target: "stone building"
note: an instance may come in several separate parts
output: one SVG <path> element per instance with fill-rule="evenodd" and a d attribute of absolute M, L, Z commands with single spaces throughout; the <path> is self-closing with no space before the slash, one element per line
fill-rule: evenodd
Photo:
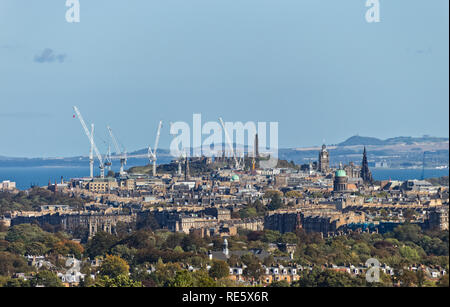
<path fill-rule="evenodd" d="M 346 192 L 347 190 L 348 177 L 345 171 L 346 170 L 340 169 L 335 172 L 335 175 L 333 189 L 334 192 Z"/>
<path fill-rule="evenodd" d="M 279 231 L 280 233 L 293 232 L 297 229 L 301 228 L 301 212 L 274 212 L 269 214 L 265 216 L 264 221 L 264 228 L 272 230 Z"/>
<path fill-rule="evenodd" d="M 280 233 L 293 232 L 298 229 L 303 229 L 307 232 L 318 232 L 326 235 L 337 232 L 340 228 L 353 223 L 362 223 L 365 221 L 365 217 L 364 213 L 357 214 L 353 212 L 342 213 L 337 211 L 326 211 L 314 210 L 316 211 L 302 212 L 275 212 L 266 216 L 264 222 L 264 228 L 272 230 L 279 231 Z"/>
<path fill-rule="evenodd" d="M 318 171 L 322 172 L 323 173 L 327 173 L 329 170 L 329 154 L 326 148 L 326 147 L 325 143 L 322 147 L 321 151 L 319 152 L 318 167 Z"/>
<path fill-rule="evenodd" d="M 118 222 L 133 223 L 137 220 L 135 214 L 111 213 L 75 213 L 77 214 L 69 213 L 61 213 L 57 213 L 34 216 L 16 216 L 11 221 L 12 226 L 26 223 L 30 224 L 33 223 L 37 223 L 41 226 L 48 224 L 54 226 L 61 226 L 64 231 L 72 232 L 79 228 L 87 229 L 90 237 L 94 236 L 98 231 L 102 231 L 110 233 L 115 233 L 115 228 Z"/>
<path fill-rule="evenodd" d="M 449 225 L 448 214 L 449 212 L 448 208 L 441 208 L 430 211 L 428 214 L 428 219 L 426 223 L 428 229 L 432 229 L 447 230 L 449 229 Z"/>

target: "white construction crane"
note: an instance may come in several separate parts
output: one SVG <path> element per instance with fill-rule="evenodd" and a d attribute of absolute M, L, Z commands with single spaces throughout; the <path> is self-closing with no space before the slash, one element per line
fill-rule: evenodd
<path fill-rule="evenodd" d="M 107 170 L 109 171 L 111 170 L 112 162 L 111 151 L 111 147 L 109 143 L 106 145 L 108 146 L 108 150 L 106 155 L 105 158 L 105 163 L 104 163 Z"/>
<path fill-rule="evenodd" d="M 160 136 L 160 132 L 162 125 L 162 121 L 160 121 L 158 126 L 157 133 L 154 146 L 153 149 L 153 151 L 149 145 L 148 150 L 148 154 L 149 162 L 152 163 L 153 163 L 153 167 L 152 172 L 153 176 L 156 176 L 156 168 L 157 154 L 156 156 L 159 140 Z"/>
<path fill-rule="evenodd" d="M 94 132 L 94 124 L 91 124 L 91 129 L 90 146 L 91 144 L 90 149 L 89 161 L 90 167 L 90 178 L 93 178 L 94 174 L 93 176 L 94 158 L 93 140 Z"/>
<path fill-rule="evenodd" d="M 120 165 L 121 163 L 120 170 L 120 175 L 121 175 L 125 174 L 124 167 L 125 164 L 126 166 L 127 160 L 127 155 L 126 150 L 122 145 L 123 150 L 120 149 L 119 144 L 113 133 L 111 128 L 109 127 L 111 126 L 107 126 L 107 128 L 108 130 L 116 150 L 116 154 L 120 154 Z"/>
<path fill-rule="evenodd" d="M 222 119 L 223 118 L 219 118 L 220 121 L 223 129 L 225 133 L 225 135 L 227 142 L 228 143 L 235 163 L 235 169 L 240 169 L 240 165 L 238 160 L 237 159 L 233 148 L 233 144 L 232 144 L 224 123 Z"/>
<path fill-rule="evenodd" d="M 104 168 L 105 168 L 102 157 L 98 150 L 98 149 L 95 144 L 93 134 L 90 133 L 88 129 L 80 112 L 76 106 L 73 107 L 73 108 L 78 117 L 79 120 L 84 130 L 84 131 L 90 142 L 91 146 L 94 150 L 95 154 L 96 154 L 100 164 L 100 174 L 101 178 L 104 178 Z M 93 125 L 91 125 L 92 130 L 93 132 Z M 93 177 L 93 175 L 91 172 L 91 177 Z"/>

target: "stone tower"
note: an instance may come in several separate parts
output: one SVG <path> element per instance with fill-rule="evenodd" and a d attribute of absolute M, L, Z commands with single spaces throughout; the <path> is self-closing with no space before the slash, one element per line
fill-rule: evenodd
<path fill-rule="evenodd" d="M 325 173 L 329 171 L 329 154 L 326 148 L 326 146 L 324 143 L 320 152 L 319 151 L 318 167 L 318 171 Z"/>
<path fill-rule="evenodd" d="M 189 159 L 186 155 L 185 162 L 185 181 L 188 181 L 190 176 L 189 160 Z"/>
<path fill-rule="evenodd" d="M 366 147 L 364 147 L 362 164 L 360 176 L 362 178 L 364 183 L 369 184 L 373 183 L 373 180 L 371 172 L 369 168 L 368 163 L 367 156 Z"/>

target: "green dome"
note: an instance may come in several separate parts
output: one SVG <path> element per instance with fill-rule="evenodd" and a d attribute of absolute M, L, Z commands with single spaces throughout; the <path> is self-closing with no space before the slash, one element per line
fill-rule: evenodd
<path fill-rule="evenodd" d="M 234 174 L 231 178 L 231 181 L 239 181 L 239 176 L 235 174 L 235 176 Z"/>
<path fill-rule="evenodd" d="M 340 169 L 336 171 L 335 174 L 336 177 L 346 177 L 347 175 L 346 176 L 346 171 L 341 169 Z"/>

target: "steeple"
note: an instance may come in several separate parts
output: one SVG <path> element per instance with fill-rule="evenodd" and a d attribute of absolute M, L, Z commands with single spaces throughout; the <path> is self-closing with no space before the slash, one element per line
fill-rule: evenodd
<path fill-rule="evenodd" d="M 188 181 L 189 179 L 189 175 L 190 177 L 189 172 L 190 174 L 189 163 L 189 159 L 186 155 L 185 162 L 185 181 Z"/>
<path fill-rule="evenodd" d="M 373 181 L 372 175 L 368 165 L 367 154 L 366 147 L 364 147 L 362 164 L 361 171 L 360 175 L 363 180 L 364 184 L 365 183 L 371 184 Z"/>

